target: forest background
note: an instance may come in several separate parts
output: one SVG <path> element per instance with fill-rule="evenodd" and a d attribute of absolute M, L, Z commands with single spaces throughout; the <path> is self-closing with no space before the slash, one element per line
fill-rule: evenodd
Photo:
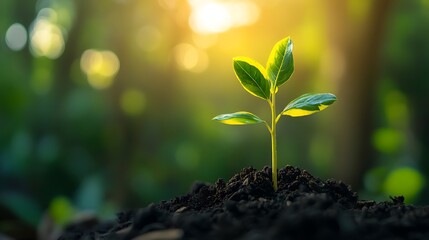
<path fill-rule="evenodd" d="M 56 213 L 64 223 L 75 212 L 91 211 L 102 217 L 108 217 L 120 210 L 145 206 L 150 203 L 185 194 L 196 180 L 213 183 L 219 178 L 227 179 L 246 165 L 260 168 L 270 164 L 270 139 L 263 126 L 241 128 L 224 126 L 210 120 L 219 113 L 246 109 L 268 119 L 266 103 L 245 93 L 234 75 L 231 61 L 234 56 L 247 56 L 264 63 L 273 45 L 285 36 L 291 36 L 294 42 L 295 71 L 290 82 L 283 86 L 277 103 L 286 103 L 305 92 L 333 92 L 339 100 L 323 113 L 297 120 L 293 118 L 283 119 L 278 126 L 278 146 L 279 166 L 292 165 L 304 168 L 320 178 L 335 178 L 352 185 L 363 199 L 387 200 L 389 196 L 404 195 L 408 203 L 429 204 L 429 191 L 426 185 L 429 174 L 429 0 L 331 0 L 327 1 L 259 0 L 153 0 L 1 0 L 0 5 L 0 212 L 7 212 L 36 227 L 44 213 Z M 0 217 L 0 231 L 8 222 Z"/>

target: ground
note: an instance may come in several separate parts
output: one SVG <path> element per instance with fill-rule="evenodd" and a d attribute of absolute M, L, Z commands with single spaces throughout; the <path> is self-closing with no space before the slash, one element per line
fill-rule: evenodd
<path fill-rule="evenodd" d="M 62 240 L 113 239 L 158 240 L 199 239 L 257 240 L 282 239 L 357 239 L 361 240 L 406 239 L 429 239 L 429 207 L 425 206 L 418 207 L 404 204 L 404 198 L 400 196 L 394 197 L 385 202 L 359 200 L 358 196 L 346 184 L 333 180 L 322 181 L 304 170 L 290 166 L 279 169 L 279 187 L 277 193 L 273 190 L 271 180 L 271 170 L 268 166 L 259 171 L 250 167 L 242 170 L 226 182 L 220 178 L 215 184 L 195 183 L 188 194 L 150 205 L 144 208 L 118 213 L 116 219 L 104 222 L 94 221 L 81 222 L 69 226 L 60 238 Z"/>

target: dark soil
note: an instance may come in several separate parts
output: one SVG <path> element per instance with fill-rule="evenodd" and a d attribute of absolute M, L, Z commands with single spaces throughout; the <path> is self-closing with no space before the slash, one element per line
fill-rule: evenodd
<path fill-rule="evenodd" d="M 387 202 L 362 201 L 346 184 L 333 180 L 322 181 L 304 170 L 288 166 L 279 170 L 279 189 L 274 193 L 271 182 L 271 169 L 267 167 L 259 171 L 253 168 L 245 168 L 226 182 L 220 178 L 214 185 L 196 183 L 188 194 L 174 199 L 153 204 L 141 209 L 118 213 L 116 220 L 105 222 L 90 221 L 69 226 L 64 233 L 60 240 L 79 239 L 131 239 L 138 240 L 209 239 L 242 240 L 298 239 L 357 239 L 361 240 L 404 239 L 429 239 L 429 206 L 419 207 L 404 204 L 404 197 L 393 197 Z"/>

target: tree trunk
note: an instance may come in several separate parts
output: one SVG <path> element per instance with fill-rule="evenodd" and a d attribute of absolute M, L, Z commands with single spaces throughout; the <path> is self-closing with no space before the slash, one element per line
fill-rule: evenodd
<path fill-rule="evenodd" d="M 363 175 L 373 161 L 374 156 L 371 144 L 371 137 L 373 129 L 374 109 L 374 92 L 378 78 L 378 67 L 380 51 L 383 38 L 383 32 L 393 1 L 385 0 L 371 1 L 367 9 L 362 12 L 354 13 L 350 5 L 351 1 L 337 0 L 331 0 L 328 5 L 329 41 L 332 60 L 330 64 L 332 65 L 331 77 L 338 87 L 337 94 L 339 100 L 336 104 L 336 113 L 332 127 L 332 131 L 335 135 L 335 177 L 351 185 L 356 190 L 360 189 Z"/>

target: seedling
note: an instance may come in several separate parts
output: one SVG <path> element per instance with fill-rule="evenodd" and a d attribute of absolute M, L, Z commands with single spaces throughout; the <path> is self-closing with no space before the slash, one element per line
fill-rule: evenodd
<path fill-rule="evenodd" d="M 278 114 L 276 111 L 276 95 L 278 91 L 278 87 L 288 81 L 294 70 L 293 53 L 292 55 L 293 44 L 291 38 L 288 37 L 276 43 L 271 52 L 265 68 L 255 60 L 245 57 L 237 57 L 233 59 L 233 63 L 235 74 L 243 87 L 246 90 L 251 94 L 268 102 L 271 110 L 271 124 L 252 113 L 244 111 L 218 115 L 212 119 L 228 125 L 245 125 L 261 123 L 265 124 L 271 136 L 272 150 L 272 177 L 273 187 L 276 192 L 278 187 L 277 182 L 277 151 L 276 128 L 277 123 L 283 115 L 294 117 L 306 116 L 323 110 L 336 101 L 336 96 L 330 93 L 305 94 L 293 100 Z"/>

